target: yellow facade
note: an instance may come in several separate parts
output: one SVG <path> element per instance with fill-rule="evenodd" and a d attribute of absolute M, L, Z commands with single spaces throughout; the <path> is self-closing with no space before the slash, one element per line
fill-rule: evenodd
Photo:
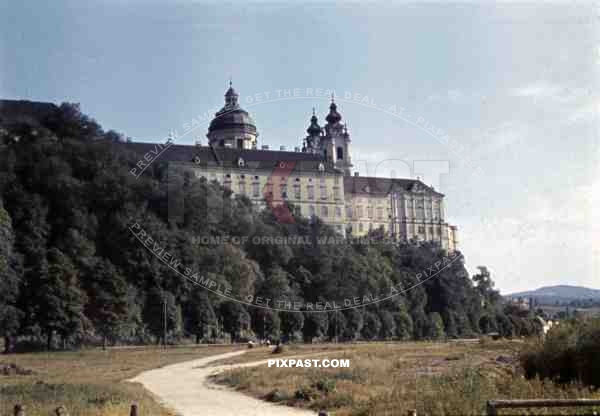
<path fill-rule="evenodd" d="M 286 202 L 294 205 L 297 214 L 306 217 L 318 217 L 324 222 L 335 227 L 338 231 L 344 232 L 345 221 L 343 173 L 317 172 L 310 174 L 305 173 L 293 174 L 287 178 L 273 176 L 271 171 L 254 171 L 242 168 L 234 169 L 224 169 L 218 166 L 208 167 L 199 167 L 195 166 L 190 168 L 196 178 L 204 177 L 208 180 L 215 180 L 236 194 L 245 195 L 261 208 L 266 205 L 265 196 L 272 196 L 274 204 L 281 204 Z"/>
<path fill-rule="evenodd" d="M 185 169 L 196 178 L 203 177 L 210 181 L 215 180 L 235 194 L 246 195 L 259 209 L 266 206 L 265 197 L 270 197 L 276 205 L 285 203 L 292 204 L 295 210 L 294 214 L 310 218 L 318 217 L 342 234 L 355 237 L 366 236 L 370 231 L 381 229 L 388 235 L 404 240 L 437 242 L 444 248 L 451 250 L 456 249 L 456 227 L 446 224 L 443 196 L 423 185 L 412 191 L 399 194 L 363 191 L 359 193 L 347 192 L 344 186 L 344 176 L 342 172 L 292 172 L 289 177 L 275 177 L 272 170 L 254 170 L 242 167 L 238 168 L 225 168 L 217 166 L 202 166 L 195 164 L 186 164 Z"/>

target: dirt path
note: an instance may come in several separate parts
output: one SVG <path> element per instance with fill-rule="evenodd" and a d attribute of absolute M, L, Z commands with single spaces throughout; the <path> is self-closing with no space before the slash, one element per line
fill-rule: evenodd
<path fill-rule="evenodd" d="M 229 368 L 238 367 L 256 366 L 267 362 L 264 360 L 236 365 L 201 368 L 209 363 L 243 354 L 246 351 L 236 351 L 181 363 L 141 373 L 136 377 L 127 381 L 140 383 L 159 398 L 167 407 L 173 409 L 181 416 L 206 416 L 299 416 L 316 415 L 312 412 L 273 404 L 255 399 L 221 386 L 214 385 L 207 380 L 209 376 Z"/>

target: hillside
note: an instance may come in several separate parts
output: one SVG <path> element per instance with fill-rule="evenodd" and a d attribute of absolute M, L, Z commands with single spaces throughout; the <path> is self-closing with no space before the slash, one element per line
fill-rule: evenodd
<path fill-rule="evenodd" d="M 158 342 L 163 337 L 165 321 L 169 343 L 191 338 L 210 340 L 242 340 L 254 337 L 311 341 L 316 340 L 438 339 L 445 337 L 467 337 L 496 330 L 507 335 L 532 330 L 521 317 L 509 318 L 502 309 L 499 295 L 484 267 L 472 280 L 465 269 L 462 253 L 449 253 L 435 244 L 391 243 L 377 230 L 370 235 L 372 243 L 337 243 L 339 234 L 316 218 L 311 220 L 298 216 L 294 225 L 280 224 L 270 210 L 258 213 L 246 196 L 235 195 L 215 182 L 200 179 L 187 183 L 177 176 L 168 183 L 167 160 L 158 160 L 138 178 L 129 173 L 142 157 L 115 132 L 106 131 L 76 105 L 1 101 L 0 106 L 0 288 L 0 332 L 8 349 L 27 338 L 28 345 L 44 343 L 47 348 L 79 346 L 90 342 L 127 343 Z M 169 214 L 174 196 L 182 200 L 181 216 L 174 220 Z M 301 244 L 277 243 L 289 237 L 300 237 Z M 347 307 L 340 313 L 331 313 L 333 305 Z M 436 269 L 435 277 L 422 280 Z"/>
<path fill-rule="evenodd" d="M 577 286 L 565 285 L 558 285 L 554 286 L 548 286 L 529 291 L 519 292 L 506 295 L 505 298 L 533 298 L 541 304 L 547 304 L 566 303 L 579 300 L 587 300 L 591 299 L 595 301 L 600 301 L 600 290 Z"/>

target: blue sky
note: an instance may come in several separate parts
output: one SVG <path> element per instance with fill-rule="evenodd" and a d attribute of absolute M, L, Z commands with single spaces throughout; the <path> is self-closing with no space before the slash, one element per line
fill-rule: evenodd
<path fill-rule="evenodd" d="M 300 146 L 313 105 L 323 119 L 328 105 L 327 97 L 306 97 L 306 89 L 335 90 L 342 115 L 349 125 L 353 141 L 353 157 L 362 174 L 417 174 L 403 169 L 417 161 L 447 161 L 450 170 L 439 179 L 439 189 L 447 195 L 447 215 L 459 228 L 460 245 L 471 271 L 480 263 L 489 266 L 502 293 L 560 283 L 600 287 L 598 209 L 600 190 L 598 179 L 598 68 L 600 57 L 597 11 L 591 3 L 519 3 L 297 2 L 101 1 L 37 2 L 28 1 L 0 3 L 0 97 L 78 103 L 107 129 L 112 128 L 140 141 L 157 141 L 207 111 L 221 105 L 229 76 L 258 125 L 260 144 Z M 421 118 L 441 129 L 462 148 L 459 154 L 414 124 Z M 299 89 L 301 98 L 274 101 L 278 90 Z M 180 140 L 191 144 L 196 135 L 204 138 L 206 126 Z M 478 175 L 464 162 L 467 155 L 484 173 Z M 353 102 L 354 94 L 368 97 L 373 106 Z M 393 105 L 404 108 L 401 119 L 389 113 Z M 262 93 L 263 102 L 250 104 L 248 100 Z"/>

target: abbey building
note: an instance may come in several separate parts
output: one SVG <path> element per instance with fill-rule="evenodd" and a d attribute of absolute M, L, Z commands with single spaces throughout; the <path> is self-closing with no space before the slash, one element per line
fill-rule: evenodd
<path fill-rule="evenodd" d="M 318 217 L 344 235 L 361 236 L 380 228 L 391 237 L 404 240 L 429 241 L 438 242 L 444 249 L 453 250 L 457 247 L 456 227 L 448 224 L 445 219 L 444 195 L 416 179 L 394 179 L 360 176 L 352 171 L 351 137 L 333 98 L 323 127 L 313 111 L 302 145 L 289 152 L 283 147 L 276 151 L 265 145 L 258 147 L 259 132 L 253 119 L 239 104 L 237 92 L 230 86 L 225 95 L 225 105 L 215 115 L 209 126 L 207 136 L 209 146 L 172 144 L 162 157 L 179 167 L 188 181 L 200 177 L 217 181 L 234 193 L 245 195 L 259 207 L 291 204 L 296 209 L 292 214 L 311 218 Z M 127 145 L 141 148 L 148 143 L 130 143 Z"/>

